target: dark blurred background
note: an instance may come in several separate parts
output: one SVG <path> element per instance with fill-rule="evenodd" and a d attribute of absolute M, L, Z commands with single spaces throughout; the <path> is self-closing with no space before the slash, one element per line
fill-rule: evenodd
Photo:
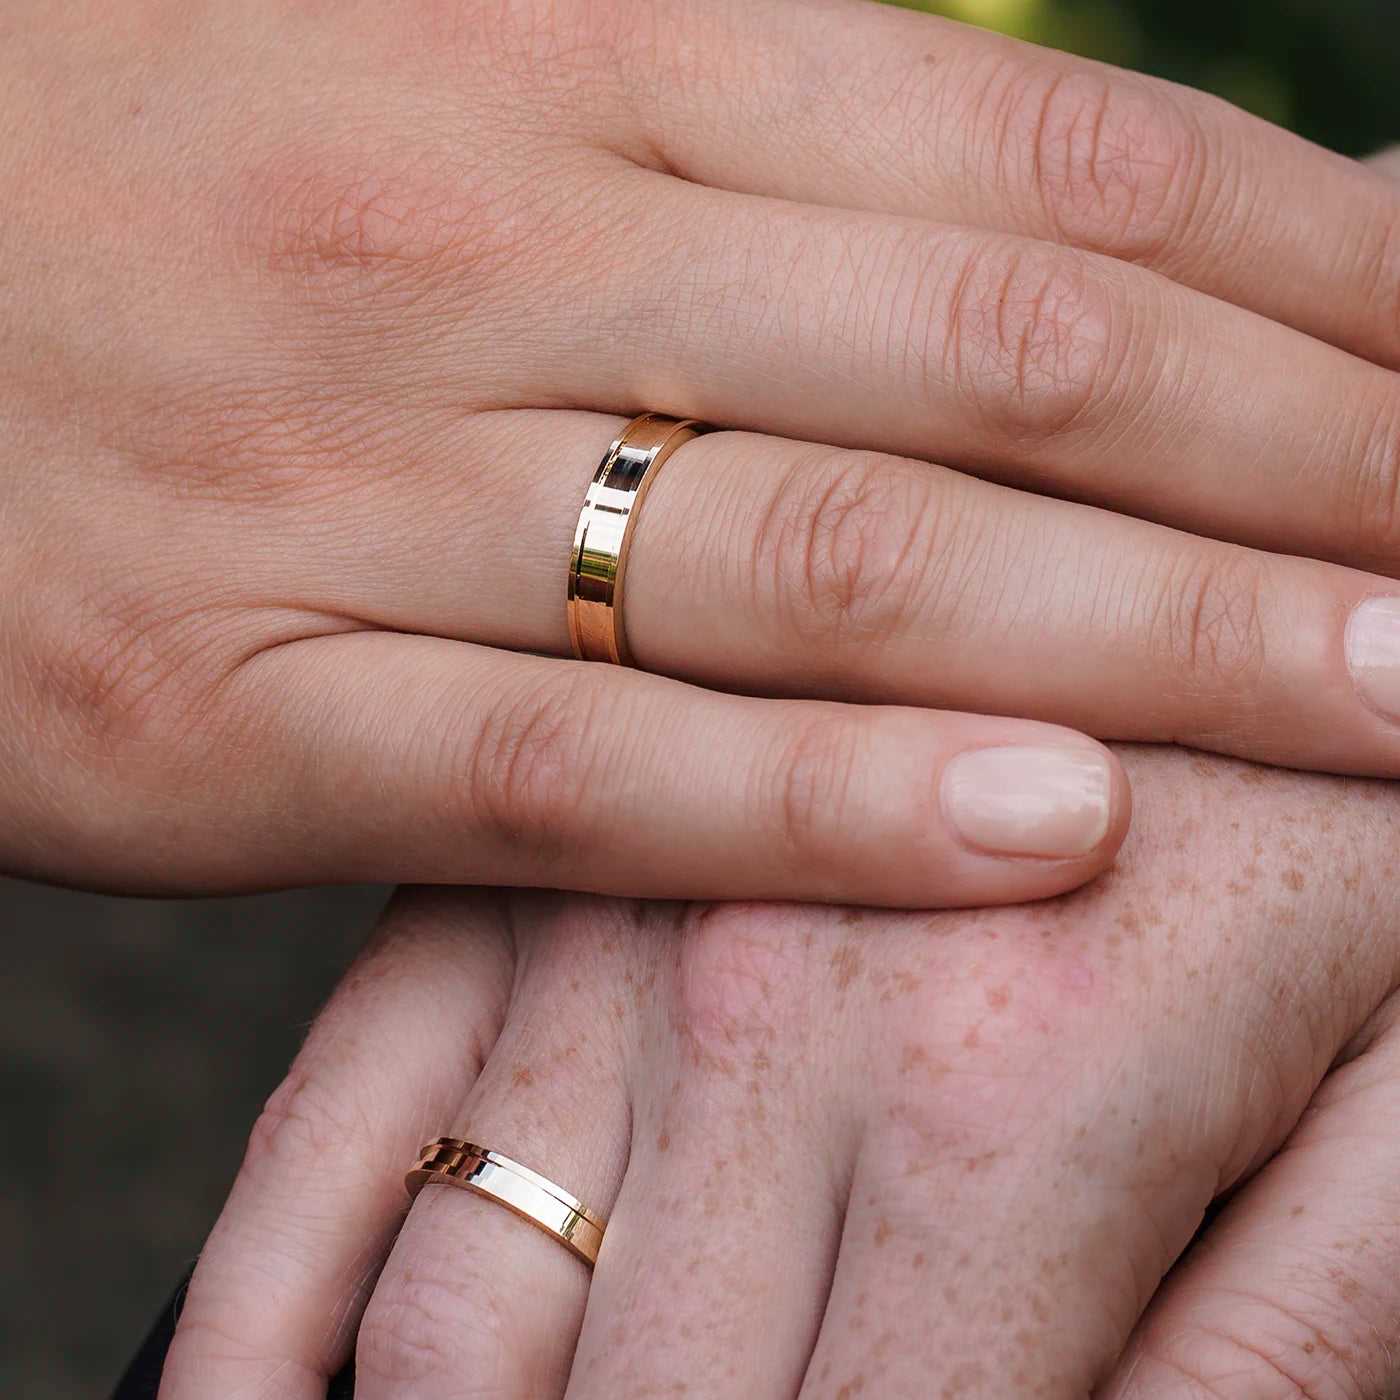
<path fill-rule="evenodd" d="M 233 1175 L 249 1125 L 287 1065 L 311 1016 L 357 948 L 383 899 L 382 890 L 317 891 L 260 899 L 171 904 L 103 899 L 0 881 L 0 923 L 5 935 L 0 1057 L 5 1113 L 0 1145 L 0 1398 L 62 1400 L 103 1396 L 183 1267 L 197 1251 Z M 908 4 L 1203 87 L 1348 154 L 1363 154 L 1400 139 L 1400 0 L 907 0 Z"/>

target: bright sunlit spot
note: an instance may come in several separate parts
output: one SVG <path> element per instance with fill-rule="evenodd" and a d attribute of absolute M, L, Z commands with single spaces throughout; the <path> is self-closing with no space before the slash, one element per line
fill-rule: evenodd
<path fill-rule="evenodd" d="M 1045 7 L 1044 0 L 942 0 L 936 8 L 950 17 L 978 25 L 1011 33 L 1022 31 Z"/>

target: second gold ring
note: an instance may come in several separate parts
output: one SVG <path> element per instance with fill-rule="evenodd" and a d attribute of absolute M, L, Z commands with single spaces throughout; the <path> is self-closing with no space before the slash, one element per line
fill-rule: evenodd
<path fill-rule="evenodd" d="M 633 665 L 622 613 L 622 592 L 632 529 L 637 511 L 664 462 L 678 448 L 709 429 L 695 420 L 678 420 L 649 413 L 630 422 L 605 455 L 588 490 L 575 535 L 568 585 L 568 626 L 574 654 L 578 659 Z"/>

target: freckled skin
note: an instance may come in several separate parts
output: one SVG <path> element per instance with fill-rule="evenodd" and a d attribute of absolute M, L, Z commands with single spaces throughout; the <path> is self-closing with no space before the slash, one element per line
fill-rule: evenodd
<path fill-rule="evenodd" d="M 587 1307 L 563 1323 L 529 1295 L 489 1290 L 495 1332 L 554 1345 L 582 1325 L 570 1400 L 639 1400 L 678 1395 L 834 1400 L 839 1397 L 1079 1400 L 1103 1387 L 1161 1280 L 1210 1214 L 1201 1248 L 1218 1226 L 1212 1198 L 1256 1173 L 1287 1138 L 1333 1064 L 1363 1066 L 1400 1020 L 1387 999 L 1400 980 L 1400 902 L 1379 873 L 1400 832 L 1400 801 L 1387 787 L 1212 764 L 1206 781 L 1187 754 L 1129 752 L 1140 815 L 1119 865 L 1081 893 L 1025 907 L 928 915 L 777 905 L 648 905 L 535 892 L 508 895 L 516 972 L 501 1043 L 510 1047 L 489 1121 L 494 1137 L 535 1144 L 540 1162 L 615 1216 Z M 1273 1237 L 1318 1228 L 1309 1306 L 1330 1308 L 1323 1333 L 1299 1334 L 1297 1364 L 1366 1356 L 1368 1330 L 1338 1325 L 1334 1312 L 1363 1310 L 1376 1295 L 1376 1267 L 1355 1222 L 1331 1224 L 1322 1187 L 1281 1201 Z M 443 1241 L 384 1273 L 370 1315 L 460 1275 L 467 1243 Z M 438 1339 L 444 1366 L 481 1330 L 474 1325 Z M 579 1275 L 567 1273 L 568 1296 L 582 1302 Z M 472 1229 L 515 1229 L 476 1215 Z M 1299 817 L 1282 837 L 1281 804 Z M 473 897 L 442 893 L 446 910 Z"/>

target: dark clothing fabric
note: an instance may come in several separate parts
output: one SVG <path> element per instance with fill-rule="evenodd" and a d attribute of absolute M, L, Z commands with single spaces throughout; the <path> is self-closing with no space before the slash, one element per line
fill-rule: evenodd
<path fill-rule="evenodd" d="M 111 1400 L 156 1400 L 165 1360 L 183 1304 L 189 1280 L 187 1275 L 163 1310 L 116 1389 Z M 348 1366 L 328 1385 L 327 1400 L 353 1400 L 354 1382 L 353 1366 Z"/>

